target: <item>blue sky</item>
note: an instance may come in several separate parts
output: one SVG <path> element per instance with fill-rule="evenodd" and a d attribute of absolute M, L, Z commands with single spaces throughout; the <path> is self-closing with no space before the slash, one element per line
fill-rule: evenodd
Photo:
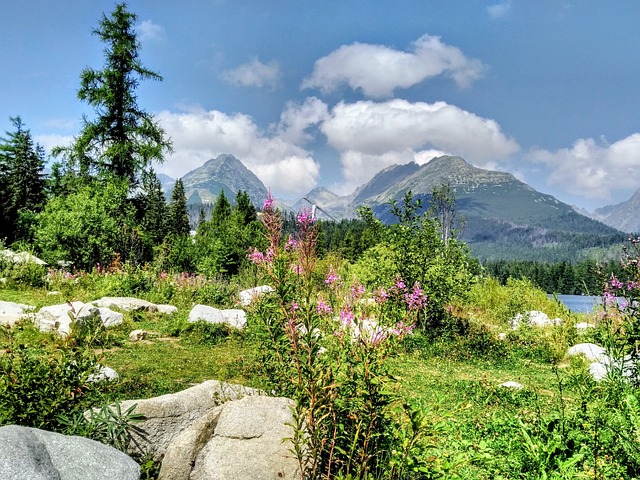
<path fill-rule="evenodd" d="M 129 1 L 129 10 L 137 14 L 142 63 L 164 76 L 164 82 L 143 82 L 138 91 L 140 105 L 155 115 L 173 141 L 175 151 L 157 170 L 177 178 L 222 152 L 236 155 L 278 195 L 294 198 L 321 184 L 345 195 L 388 165 L 416 161 L 422 164 L 438 154 L 458 154 L 476 166 L 507 171 L 541 191 L 586 209 L 626 200 L 640 185 L 640 4 L 637 0 L 601 1 L 523 0 L 463 1 L 399 0 L 391 1 L 223 0 Z M 93 0 L 4 2 L 0 19 L 0 132 L 12 129 L 8 117 L 19 115 L 44 147 L 68 143 L 79 131 L 83 113 L 90 117 L 95 114 L 76 98 L 81 70 L 87 66 L 98 69 L 103 65 L 103 46 L 92 33 L 103 13 L 111 12 L 115 3 Z"/>

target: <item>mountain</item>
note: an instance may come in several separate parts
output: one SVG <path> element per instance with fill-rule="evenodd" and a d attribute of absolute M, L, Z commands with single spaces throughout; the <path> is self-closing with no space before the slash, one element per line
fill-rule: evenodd
<path fill-rule="evenodd" d="M 637 190 L 629 200 L 613 205 L 606 206 L 598 209 L 591 215 L 594 219 L 598 220 L 605 224 L 624 232 L 635 233 L 640 231 L 640 190 Z"/>
<path fill-rule="evenodd" d="M 185 189 L 185 193 L 189 204 L 213 203 L 223 189 L 228 199 L 232 201 L 238 191 L 242 190 L 247 192 L 252 201 L 257 207 L 261 207 L 268 193 L 267 189 L 257 176 L 245 167 L 240 160 L 229 154 L 223 154 L 214 159 L 210 159 L 200 167 L 191 171 L 182 177 Z"/>
<path fill-rule="evenodd" d="M 428 207 L 432 190 L 443 184 L 449 184 L 455 194 L 458 214 L 464 217 L 466 226 L 460 235 L 477 257 L 487 259 L 505 258 L 562 260 L 576 258 L 578 249 L 607 246 L 623 238 L 619 231 L 580 214 L 572 207 L 546 194 L 541 193 L 508 173 L 482 169 L 470 165 L 463 158 L 452 156 L 441 156 L 421 166 L 414 163 L 391 166 L 379 172 L 366 184 L 360 187 L 350 196 L 341 197 L 326 191 L 318 195 L 315 189 L 306 196 L 336 218 L 353 218 L 358 205 L 369 205 L 379 219 L 389 223 L 395 220 L 390 211 L 389 200 L 401 201 L 405 193 L 409 190 Z"/>

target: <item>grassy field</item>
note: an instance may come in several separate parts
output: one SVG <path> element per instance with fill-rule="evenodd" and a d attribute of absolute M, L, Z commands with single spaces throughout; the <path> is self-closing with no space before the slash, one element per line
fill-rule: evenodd
<path fill-rule="evenodd" d="M 484 288 L 498 299 L 493 307 L 488 299 L 459 307 L 456 316 L 461 317 L 456 325 L 436 335 L 417 333 L 406 339 L 400 351 L 388 359 L 392 380 L 388 389 L 419 411 L 424 453 L 433 473 L 415 478 L 460 478 L 477 479 L 542 478 L 540 471 L 556 471 L 563 468 L 553 457 L 563 452 L 554 446 L 554 420 L 575 415 L 585 405 L 585 389 L 575 388 L 575 377 L 585 373 L 579 361 L 569 362 L 564 353 L 568 342 L 591 340 L 570 334 L 576 321 L 590 318 L 565 317 L 565 326 L 544 330 L 526 329 L 511 332 L 504 320 L 508 315 L 494 285 Z M 175 315 L 125 313 L 124 324 L 109 330 L 94 352 L 101 363 L 116 370 L 121 378 L 105 388 L 103 401 L 146 398 L 179 391 L 209 379 L 238 383 L 257 388 L 265 387 L 258 362 L 260 357 L 250 328 L 245 333 L 187 323 L 187 317 L 193 302 L 181 301 Z M 51 334 L 43 334 L 27 324 L 8 330 L 0 330 L 0 351 L 22 344 L 54 345 L 61 340 Z M 570 474 L 547 478 L 624 478 L 614 460 L 580 458 L 585 466 L 578 477 L 574 467 Z M 65 295 L 48 295 L 45 289 L 6 289 L 0 289 L 0 299 L 39 306 L 64 302 Z M 511 292 L 520 306 L 549 301 L 545 295 L 517 287 Z M 94 291 L 77 288 L 69 300 L 91 301 L 99 297 Z M 132 343 L 127 336 L 135 328 L 150 332 L 144 340 Z M 563 314 L 562 309 L 552 302 L 544 305 L 550 315 Z M 590 465 L 598 462 L 602 473 L 608 468 L 614 473 L 601 476 Z M 523 388 L 515 389 L 499 386 L 505 382 L 518 382 Z M 499 341 L 497 333 L 507 331 L 507 338 Z"/>

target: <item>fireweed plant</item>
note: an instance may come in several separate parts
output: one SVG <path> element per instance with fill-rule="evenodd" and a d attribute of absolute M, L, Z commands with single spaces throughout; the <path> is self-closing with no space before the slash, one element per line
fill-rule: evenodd
<path fill-rule="evenodd" d="M 304 478 L 400 478 L 411 470 L 415 473 L 426 470 L 418 458 L 420 429 L 401 426 L 397 405 L 403 404 L 393 390 L 393 381 L 384 360 L 395 351 L 403 338 L 411 333 L 419 310 L 426 305 L 426 299 L 419 285 L 407 286 L 399 277 L 391 286 L 368 293 L 358 281 L 345 282 L 332 267 L 322 283 L 313 273 L 316 267 L 317 225 L 309 211 L 303 210 L 297 215 L 297 235 L 281 239 L 282 219 L 270 195 L 265 202 L 261 219 L 266 231 L 268 246 L 265 252 L 252 248 L 247 257 L 258 266 L 275 291 L 254 306 L 254 326 L 262 357 L 262 367 L 270 388 L 275 394 L 288 396 L 295 399 L 292 444 Z"/>

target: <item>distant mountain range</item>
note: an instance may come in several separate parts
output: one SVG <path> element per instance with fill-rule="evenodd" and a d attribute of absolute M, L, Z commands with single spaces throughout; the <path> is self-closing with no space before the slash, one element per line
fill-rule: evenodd
<path fill-rule="evenodd" d="M 428 206 L 432 189 L 446 183 L 455 191 L 457 212 L 464 217 L 466 226 L 460 235 L 476 256 L 486 259 L 506 258 L 560 260 L 576 258 L 579 250 L 608 246 L 624 240 L 624 235 L 616 229 L 578 212 L 572 207 L 546 194 L 541 193 L 507 173 L 476 168 L 460 157 L 442 156 L 422 165 L 414 163 L 390 166 L 377 173 L 369 182 L 356 189 L 351 195 L 340 196 L 323 187 L 316 188 L 288 207 L 295 210 L 312 205 L 319 207 L 316 211 L 318 217 L 338 220 L 356 217 L 356 208 L 361 205 L 369 205 L 378 218 L 388 223 L 393 222 L 389 204 L 390 200 L 401 200 L 407 191 L 423 200 L 423 205 Z M 183 176 L 188 203 L 212 203 L 222 189 L 231 200 L 238 190 L 245 190 L 259 208 L 267 194 L 267 190 L 260 180 L 232 155 L 222 155 Z"/>
<path fill-rule="evenodd" d="M 629 200 L 613 205 L 606 206 L 595 210 L 595 212 L 588 214 L 592 218 L 600 221 L 605 224 L 624 232 L 635 233 L 640 232 L 640 190 L 637 190 Z"/>

